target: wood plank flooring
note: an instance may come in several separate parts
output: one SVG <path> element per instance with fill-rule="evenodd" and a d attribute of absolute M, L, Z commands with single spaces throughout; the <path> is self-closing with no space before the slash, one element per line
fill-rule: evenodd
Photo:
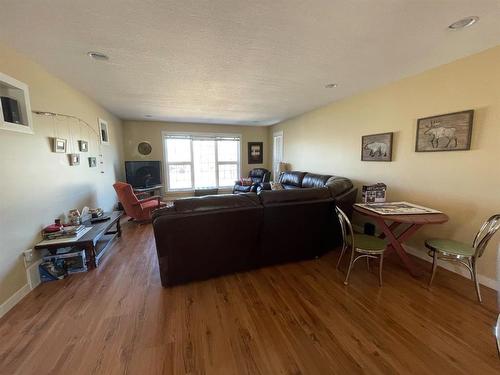
<path fill-rule="evenodd" d="M 338 253 L 332 252 L 321 259 L 278 266 L 167 289 L 161 287 L 151 226 L 124 223 L 122 238 L 115 243 L 99 269 L 38 287 L 0 321 L 0 374 L 288 374 L 500 374 L 500 368 L 492 331 L 497 312 L 495 292 L 483 287 L 484 305 L 477 304 L 471 282 L 440 268 L 431 291 L 426 288 L 428 273 L 420 279 L 413 279 L 394 258 L 384 263 L 384 287 L 378 288 L 375 264 L 369 273 L 364 263 L 356 264 L 349 287 L 343 285 L 344 272 L 334 270 Z"/>

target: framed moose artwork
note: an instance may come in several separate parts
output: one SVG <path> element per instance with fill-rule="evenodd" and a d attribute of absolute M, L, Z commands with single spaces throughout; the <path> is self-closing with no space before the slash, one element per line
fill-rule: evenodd
<path fill-rule="evenodd" d="M 455 151 L 469 150 L 471 146 L 471 140 L 474 110 L 466 110 L 468 111 L 457 112 L 448 114 L 429 117 L 419 119 L 417 124 L 415 152 Z"/>

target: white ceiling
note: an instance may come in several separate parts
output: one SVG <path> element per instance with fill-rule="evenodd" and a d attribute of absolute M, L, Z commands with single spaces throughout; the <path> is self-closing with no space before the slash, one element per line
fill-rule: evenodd
<path fill-rule="evenodd" d="M 39 0 L 35 1 L 1 0 L 0 40 L 24 53 L 70 84 L 84 92 L 122 119 L 143 119 L 149 113 L 156 120 L 265 125 L 274 123 L 347 96 L 414 74 L 500 44 L 499 1 L 493 0 L 181 0 Z M 480 22 L 468 29 L 453 31 L 446 29 L 450 23 L 470 15 L 480 16 Z M 89 51 L 101 51 L 110 56 L 109 62 L 93 61 L 85 55 Z M 340 84 L 336 89 L 325 89 L 324 85 L 333 82 Z"/>

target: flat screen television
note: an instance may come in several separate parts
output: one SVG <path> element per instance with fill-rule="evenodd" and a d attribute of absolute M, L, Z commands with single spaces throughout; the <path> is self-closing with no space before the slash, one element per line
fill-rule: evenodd
<path fill-rule="evenodd" d="M 160 161 L 125 161 L 125 165 L 126 177 L 127 182 L 135 188 L 146 188 L 151 187 L 157 185 L 161 185 L 161 165 Z"/>

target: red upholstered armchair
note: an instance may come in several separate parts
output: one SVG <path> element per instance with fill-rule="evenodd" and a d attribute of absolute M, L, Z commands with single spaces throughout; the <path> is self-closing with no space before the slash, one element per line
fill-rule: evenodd
<path fill-rule="evenodd" d="M 146 221 L 151 220 L 151 214 L 153 210 L 165 206 L 165 203 L 162 203 L 159 196 L 149 197 L 145 199 L 139 200 L 133 190 L 132 186 L 129 184 L 121 182 L 116 182 L 113 186 L 120 202 L 124 208 L 126 215 L 137 221 Z"/>

